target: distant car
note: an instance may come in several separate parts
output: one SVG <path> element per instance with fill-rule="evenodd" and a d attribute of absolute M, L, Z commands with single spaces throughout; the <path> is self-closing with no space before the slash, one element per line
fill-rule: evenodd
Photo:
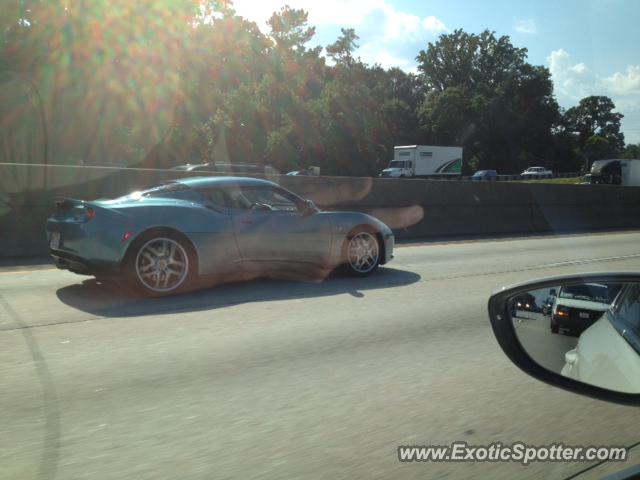
<path fill-rule="evenodd" d="M 204 163 L 202 164 L 192 164 L 180 165 L 172 168 L 172 170 L 186 171 L 211 172 L 224 174 L 245 175 L 254 175 L 279 174 L 278 170 L 270 165 L 265 165 L 241 163 Z"/>
<path fill-rule="evenodd" d="M 536 166 L 537 167 L 530 167 L 523 171 L 521 175 L 524 179 L 532 179 L 549 178 L 553 178 L 553 171 L 549 170 L 544 167 L 540 167 Z"/>
<path fill-rule="evenodd" d="M 77 273 L 113 279 L 150 296 L 166 295 L 186 290 L 201 278 L 214 277 L 221 282 L 259 276 L 278 276 L 290 272 L 325 276 L 341 264 L 353 276 L 366 276 L 393 258 L 394 234 L 384 223 L 364 213 L 319 211 L 312 203 L 267 180 L 252 178 L 209 176 L 180 179 L 146 190 L 111 200 L 86 201 L 60 198 L 46 224 L 49 248 L 57 267 Z"/>
<path fill-rule="evenodd" d="M 543 315 L 547 316 L 551 315 L 555 298 L 554 296 L 550 296 L 544 301 L 543 305 L 542 310 Z"/>
<path fill-rule="evenodd" d="M 550 328 L 553 333 L 566 333 L 572 336 L 578 336 L 598 320 L 609 307 L 620 290 L 620 285 L 588 284 L 582 284 L 573 286 L 564 286 L 559 289 L 552 308 L 550 324 Z"/>
<path fill-rule="evenodd" d="M 201 165 L 203 164 L 183 164 L 185 165 L 180 165 L 172 167 L 171 170 L 182 171 L 190 171 L 196 167 Z"/>
<path fill-rule="evenodd" d="M 312 167 L 304 169 L 291 171 L 286 174 L 288 176 L 318 176 L 319 174 L 319 168 L 315 167 Z"/>
<path fill-rule="evenodd" d="M 496 170 L 479 170 L 472 175 L 470 179 L 473 181 L 481 181 L 496 180 L 498 175 Z"/>
<path fill-rule="evenodd" d="M 536 304 L 534 296 L 528 293 L 525 293 L 515 298 L 513 307 L 515 311 L 524 311 L 535 312 L 539 310 Z"/>

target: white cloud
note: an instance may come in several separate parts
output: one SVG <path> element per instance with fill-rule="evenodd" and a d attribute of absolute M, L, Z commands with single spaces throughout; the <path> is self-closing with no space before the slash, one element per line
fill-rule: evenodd
<path fill-rule="evenodd" d="M 434 36 L 449 31 L 444 23 L 434 16 L 429 16 L 422 19 L 419 16 L 409 13 L 397 11 L 391 4 L 385 4 L 381 9 L 384 15 L 384 40 L 391 41 L 401 39 L 413 40 L 422 39 L 427 36 Z"/>
<path fill-rule="evenodd" d="M 307 11 L 309 15 L 309 24 L 320 28 L 324 26 L 354 28 L 361 37 L 361 48 L 355 53 L 368 63 L 377 63 L 386 67 L 396 66 L 408 71 L 415 71 L 415 57 L 420 50 L 426 47 L 426 43 L 438 35 L 449 31 L 443 21 L 434 16 L 421 17 L 414 14 L 396 9 L 388 0 L 290 0 L 234 0 L 234 8 L 238 14 L 256 23 L 264 32 L 268 31 L 266 21 L 274 11 L 278 11 L 285 5 Z"/>
<path fill-rule="evenodd" d="M 309 21 L 311 25 L 336 25 L 354 27 L 360 26 L 372 12 L 382 9 L 387 5 L 386 0 L 325 0 L 321 1 L 313 0 L 234 0 L 233 5 L 238 14 L 257 23 L 262 29 L 272 13 L 280 10 L 283 6 L 288 5 L 293 8 L 303 9 L 309 13 Z"/>
<path fill-rule="evenodd" d="M 425 29 L 430 33 L 434 35 L 442 34 L 443 33 L 447 33 L 449 30 L 441 20 L 434 16 L 428 16 L 422 20 L 422 24 Z"/>
<path fill-rule="evenodd" d="M 417 15 L 397 11 L 388 5 L 384 12 L 385 16 L 384 29 L 384 39 L 387 41 L 395 40 L 404 36 L 413 36 L 417 34 L 421 28 L 421 19 Z"/>
<path fill-rule="evenodd" d="M 518 33 L 525 34 L 537 34 L 537 29 L 535 21 L 532 19 L 517 19 L 515 25 L 515 29 Z"/>
<path fill-rule="evenodd" d="M 564 49 L 559 49 L 551 52 L 547 59 L 549 69 L 552 75 L 556 94 L 560 99 L 565 98 L 574 102 L 586 96 L 598 94 L 597 92 L 601 89 L 600 82 L 596 75 L 592 73 L 584 63 L 579 63 L 573 64 L 569 54 Z"/>
<path fill-rule="evenodd" d="M 370 63 L 376 63 L 385 68 L 398 67 L 407 70 L 411 68 L 413 63 L 411 59 L 404 58 L 397 56 L 385 49 L 375 48 L 375 45 L 371 44 L 367 44 L 362 47 L 361 56 L 369 59 Z"/>
<path fill-rule="evenodd" d="M 588 70 L 585 63 L 579 63 L 577 64 L 576 64 L 571 67 L 572 71 L 576 73 L 577 74 L 582 75 L 588 72 Z"/>
<path fill-rule="evenodd" d="M 625 116 L 622 121 L 622 129 L 625 134 L 625 138 L 628 143 L 635 143 L 640 142 L 640 65 L 629 65 L 624 72 L 616 72 L 607 77 L 600 76 L 590 70 L 585 63 L 573 63 L 569 53 L 562 49 L 558 49 L 551 52 L 547 60 L 554 84 L 554 90 L 561 105 L 568 107 L 575 105 L 582 98 L 592 95 L 607 95 L 614 101 L 617 110 Z"/>
<path fill-rule="evenodd" d="M 603 82 L 611 92 L 620 95 L 625 95 L 640 94 L 640 65 L 628 65 L 624 73 L 616 72 L 612 76 L 604 78 Z"/>

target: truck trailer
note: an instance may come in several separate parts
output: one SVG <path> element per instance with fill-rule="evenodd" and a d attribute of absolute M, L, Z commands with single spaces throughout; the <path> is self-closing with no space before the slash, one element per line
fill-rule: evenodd
<path fill-rule="evenodd" d="M 394 156 L 388 167 L 381 172 L 379 176 L 389 178 L 426 178 L 459 177 L 461 174 L 463 149 L 460 147 L 413 145 L 408 146 L 394 146 Z"/>
<path fill-rule="evenodd" d="M 607 160 L 598 160 L 593 163 L 589 174 L 585 175 L 585 182 L 591 184 L 602 184 L 628 186 L 640 186 L 640 159 L 609 159 Z"/>

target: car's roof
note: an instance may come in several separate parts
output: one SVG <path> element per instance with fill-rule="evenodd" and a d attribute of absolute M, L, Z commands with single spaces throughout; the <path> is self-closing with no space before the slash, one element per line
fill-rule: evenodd
<path fill-rule="evenodd" d="M 249 177 L 223 176 L 202 176 L 200 177 L 191 177 L 176 179 L 175 181 L 193 188 L 203 188 L 220 187 L 233 185 L 248 186 L 272 186 L 277 185 L 270 181 L 262 179 Z"/>

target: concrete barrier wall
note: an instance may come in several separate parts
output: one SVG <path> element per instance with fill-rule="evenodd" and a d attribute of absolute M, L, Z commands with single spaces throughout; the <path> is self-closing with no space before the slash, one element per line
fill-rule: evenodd
<path fill-rule="evenodd" d="M 640 227 L 640 187 L 630 187 L 494 182 L 454 182 L 433 180 L 324 177 L 275 176 L 270 179 L 327 209 L 353 210 L 371 213 L 389 224 L 400 238 L 457 236 L 589 230 Z M 0 257 L 47 255 L 47 248 L 44 230 L 45 220 L 52 211 L 54 197 L 65 196 L 84 199 L 111 198 L 176 178 L 201 175 L 197 173 L 166 170 L 0 164 Z"/>

